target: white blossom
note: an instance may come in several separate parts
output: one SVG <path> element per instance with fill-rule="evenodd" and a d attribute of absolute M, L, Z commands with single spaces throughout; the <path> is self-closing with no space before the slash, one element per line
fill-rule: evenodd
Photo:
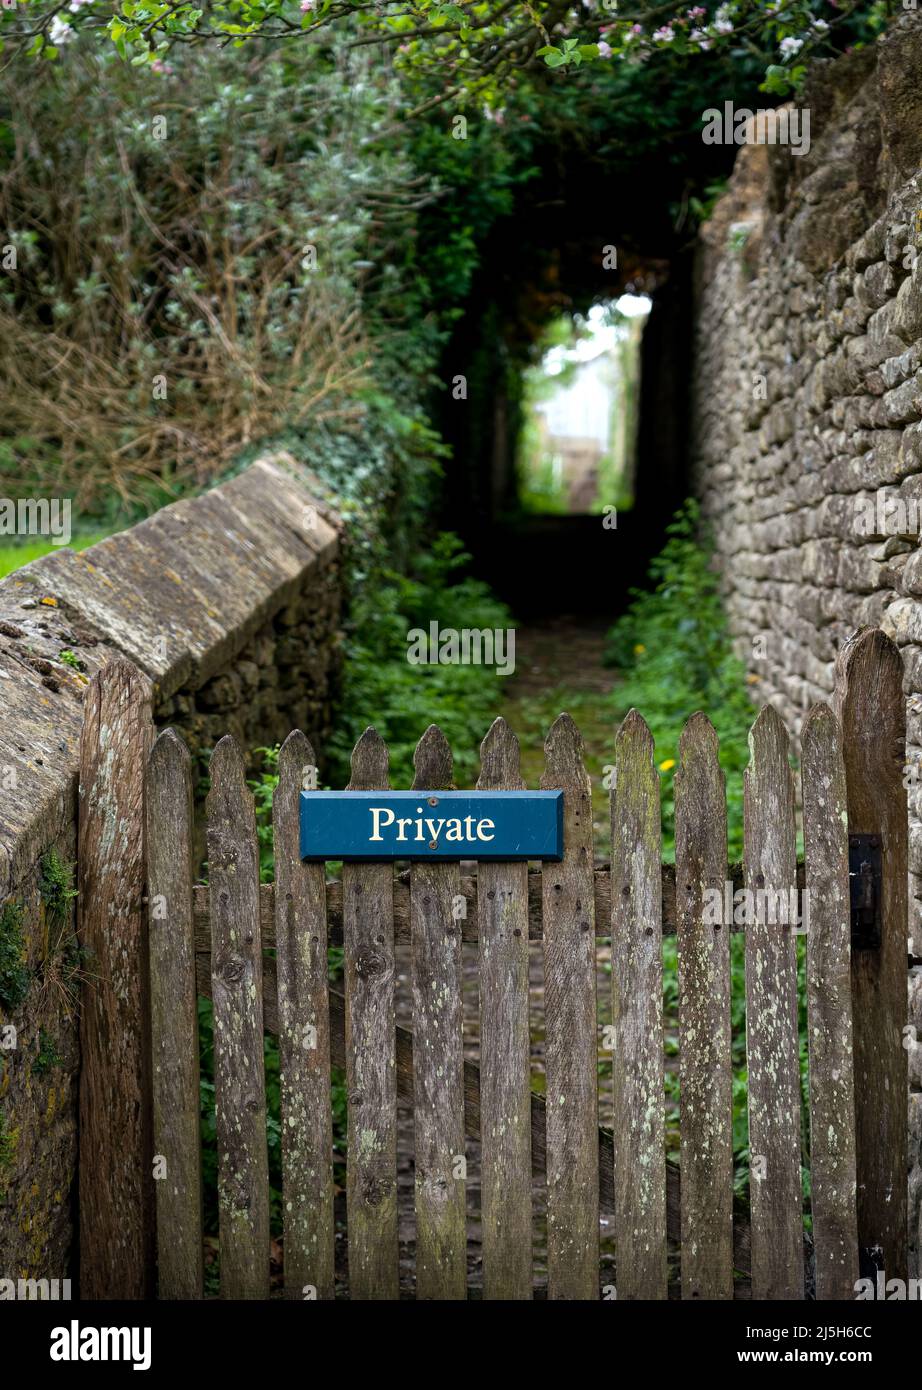
<path fill-rule="evenodd" d="M 56 14 L 50 23 L 49 38 L 52 45 L 57 47 L 69 42 L 76 36 L 74 29 Z"/>

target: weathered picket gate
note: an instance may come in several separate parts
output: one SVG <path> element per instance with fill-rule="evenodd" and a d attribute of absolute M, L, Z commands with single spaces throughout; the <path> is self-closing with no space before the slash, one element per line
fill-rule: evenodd
<path fill-rule="evenodd" d="M 532 1175 L 546 1175 L 548 1297 L 667 1298 L 667 1240 L 679 1243 L 683 1298 L 804 1298 L 805 1278 L 795 928 L 762 920 L 745 926 L 751 1216 L 733 1225 L 730 921 L 714 921 L 704 903 L 728 881 L 725 793 L 714 730 L 703 713 L 690 718 L 682 737 L 676 781 L 676 868 L 661 866 L 659 784 L 649 729 L 632 711 L 614 740 L 610 866 L 594 867 L 590 788 L 575 724 L 563 714 L 549 731 L 542 787 L 565 790 L 565 857 L 537 872 L 520 863 L 415 863 L 401 874 L 389 863 L 346 863 L 339 884 L 299 857 L 298 802 L 314 750 L 298 731 L 282 747 L 274 806 L 276 883 L 259 886 L 256 826 L 240 749 L 225 737 L 212 756 L 207 804 L 208 887 L 194 886 L 191 762 L 182 741 L 169 729 L 153 743 L 141 797 L 148 711 L 142 678 L 119 662 L 91 686 L 81 769 L 81 917 L 84 939 L 101 968 L 84 1010 L 81 1183 L 83 1296 L 150 1294 L 154 1224 L 159 1297 L 201 1298 L 203 1260 L 196 994 L 213 997 L 222 1297 L 268 1297 L 270 1236 L 263 1032 L 279 1034 L 285 1282 L 288 1297 L 334 1297 L 334 1199 L 330 1065 L 346 1067 L 348 1102 L 347 1194 L 348 1290 L 351 1299 L 398 1298 L 397 1096 L 412 1099 L 415 1135 L 416 1297 L 466 1297 L 465 1140 L 480 1138 L 483 1297 L 532 1298 Z M 841 653 L 836 713 L 816 705 L 802 728 L 804 864 L 797 868 L 794 782 L 786 730 L 770 706 L 754 722 L 745 792 L 744 886 L 753 892 L 809 892 L 806 971 L 815 1296 L 852 1299 L 864 1250 L 894 1277 L 906 1277 L 906 1058 L 901 1036 L 906 1010 L 907 865 L 902 672 L 898 652 L 879 631 L 863 631 Z M 664 1142 L 663 932 L 678 934 L 681 1169 L 666 1161 Z M 596 949 L 611 940 L 613 1113 L 599 1117 Z M 528 941 L 544 943 L 546 1095 L 530 1090 Z M 479 789 L 521 789 L 516 738 L 499 719 L 483 741 Z M 461 941 L 479 941 L 480 1067 L 462 1051 Z M 414 790 L 437 791 L 452 786 L 451 750 L 434 726 L 418 744 Z M 369 729 L 353 751 L 351 790 L 388 787 L 387 749 Z M 413 1032 L 395 1026 L 395 939 L 412 943 Z M 151 1056 L 145 1050 L 145 924 L 136 854 L 146 831 Z M 600 1278 L 599 1206 L 610 1213 L 617 1271 Z M 328 983 L 328 945 L 344 945 L 343 992 Z"/>

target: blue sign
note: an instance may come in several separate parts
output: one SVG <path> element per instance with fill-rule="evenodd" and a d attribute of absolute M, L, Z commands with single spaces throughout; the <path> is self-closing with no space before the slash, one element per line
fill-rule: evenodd
<path fill-rule="evenodd" d="M 477 791 L 302 791 L 300 805 L 300 850 L 302 858 L 314 860 L 561 860 L 563 851 L 563 791 Z"/>

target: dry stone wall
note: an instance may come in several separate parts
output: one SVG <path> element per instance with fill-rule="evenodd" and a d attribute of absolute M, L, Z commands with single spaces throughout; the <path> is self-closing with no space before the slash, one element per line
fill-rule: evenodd
<path fill-rule="evenodd" d="M 92 969 L 76 952 L 66 870 L 75 858 L 76 775 L 83 691 L 90 676 L 119 653 L 134 661 L 154 682 L 156 723 L 180 728 L 195 756 L 231 731 L 248 750 L 275 743 L 298 725 L 323 749 L 339 667 L 341 528 L 317 481 L 285 454 L 258 461 L 238 476 L 200 497 L 171 505 L 144 522 L 79 554 L 65 549 L 27 566 L 0 583 L 0 1044 L 0 1278 L 66 1278 L 71 1271 L 77 1126 L 78 1027 L 70 993 Z"/>
<path fill-rule="evenodd" d="M 862 624 L 879 624 L 903 649 L 907 706 L 909 774 L 912 952 L 922 959 L 922 307 L 922 14 L 909 12 L 873 51 L 845 58 L 823 70 L 803 101 L 811 116 L 811 149 L 800 157 L 783 145 L 742 145 L 728 190 L 703 231 L 697 259 L 692 447 L 694 484 L 715 536 L 732 628 L 761 698 L 776 704 L 795 733 L 810 702 L 832 695 L 835 655 L 847 636 Z M 910 1182 L 913 1209 L 911 1243 L 918 1262 L 922 1209 L 922 1045 L 910 1045 L 910 1121 L 915 1157 Z M 922 1040 L 922 968 L 910 973 L 910 1018 Z"/>

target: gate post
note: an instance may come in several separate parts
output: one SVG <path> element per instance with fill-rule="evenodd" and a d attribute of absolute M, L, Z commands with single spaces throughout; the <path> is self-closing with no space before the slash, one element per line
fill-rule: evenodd
<path fill-rule="evenodd" d="M 907 1018 L 908 898 L 908 813 L 904 777 L 906 725 L 902 659 L 896 645 L 879 629 L 865 627 L 856 632 L 842 647 L 836 665 L 836 709 L 841 725 L 846 776 L 849 837 L 864 836 L 869 859 L 880 854 L 880 880 L 862 917 L 875 916 L 874 924 L 852 925 L 852 981 L 856 1138 L 858 1246 L 888 1278 L 907 1279 L 908 1167 L 908 1072 L 903 1030 Z"/>
<path fill-rule="evenodd" d="M 80 1021 L 79 1164 L 80 1296 L 85 1299 L 140 1299 L 153 1295 L 154 1223 L 152 1175 L 148 957 L 144 892 L 144 773 L 152 736 L 152 687 L 148 679 L 128 661 L 118 657 L 97 673 L 86 690 L 80 746 L 78 813 L 78 935 L 85 958 Z"/>

